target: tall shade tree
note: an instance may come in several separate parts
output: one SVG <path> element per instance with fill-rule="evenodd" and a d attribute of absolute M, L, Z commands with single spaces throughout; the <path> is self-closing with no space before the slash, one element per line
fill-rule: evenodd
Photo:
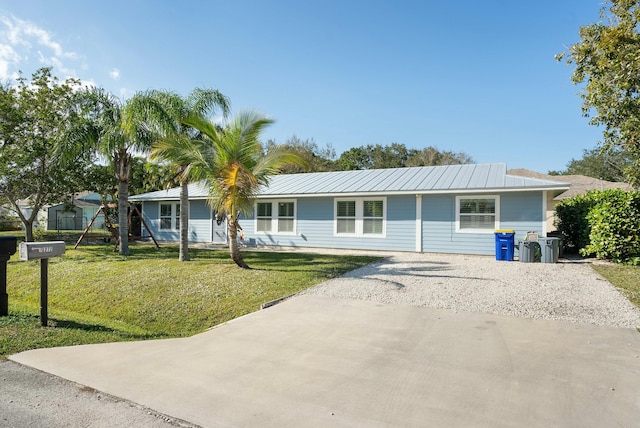
<path fill-rule="evenodd" d="M 250 214 L 254 208 L 255 199 L 261 187 L 267 185 L 271 176 L 279 173 L 280 169 L 288 165 L 305 165 L 305 161 L 297 154 L 280 147 L 272 147 L 265 155 L 258 137 L 263 129 L 273 122 L 266 117 L 253 111 L 246 111 L 235 116 L 222 131 L 213 123 L 200 117 L 189 118 L 185 123 L 200 131 L 205 139 L 197 144 L 201 147 L 193 153 L 192 159 L 200 159 L 191 166 L 208 180 L 210 187 L 209 202 L 219 218 L 226 218 L 228 226 L 229 249 L 232 260 L 241 268 L 249 268 L 241 255 L 237 240 L 238 230 L 238 214 Z"/>
<path fill-rule="evenodd" d="M 549 175 L 581 175 L 614 182 L 622 182 L 626 180 L 624 172 L 632 163 L 628 156 L 627 152 L 620 150 L 611 150 L 603 152 L 600 148 L 596 148 L 591 150 L 583 150 L 583 157 L 579 159 L 573 159 L 567 163 L 567 168 L 563 171 L 550 171 Z"/>
<path fill-rule="evenodd" d="M 77 80 L 69 79 L 61 83 L 51 73 L 51 68 L 41 68 L 34 73 L 30 82 L 21 76 L 16 87 L 6 85 L 0 87 L 0 199 L 9 204 L 21 220 L 25 230 L 25 240 L 34 241 L 33 228 L 39 212 L 48 204 L 59 203 L 67 196 L 79 190 L 73 187 L 81 178 L 81 173 L 87 166 L 89 159 L 82 152 L 73 158 L 63 158 L 58 148 L 66 139 L 68 127 L 78 122 L 79 118 L 76 107 L 76 93 L 80 87 Z M 28 200 L 28 210 L 19 202 L 21 200 Z"/>
<path fill-rule="evenodd" d="M 604 127 L 602 146 L 604 150 L 622 149 L 628 153 L 633 162 L 624 170 L 630 182 L 637 187 L 640 183 L 640 0 L 608 0 L 601 11 L 602 21 L 581 27 L 579 32 L 581 40 L 572 46 L 567 51 L 556 56 L 558 60 L 566 59 L 568 63 L 575 66 L 572 77 L 574 84 L 583 84 L 581 96 L 583 100 L 582 109 L 585 116 L 591 116 L 590 124 Z"/>
<path fill-rule="evenodd" d="M 463 152 L 441 151 L 431 145 L 420 150 L 412 151 L 406 162 L 406 167 L 421 166 L 431 166 L 452 165 L 473 163 L 473 160 L 471 156 Z"/>
<path fill-rule="evenodd" d="M 199 132 L 185 123 L 189 118 L 198 117 L 205 121 L 220 109 L 225 118 L 229 111 L 229 99 L 216 90 L 196 88 L 186 98 L 172 92 L 160 91 L 148 91 L 138 100 L 147 105 L 156 121 L 160 131 L 160 138 L 153 146 L 151 150 L 151 159 L 169 162 L 177 167 L 180 186 L 180 215 L 179 226 L 180 242 L 179 261 L 189 261 L 188 242 L 189 214 L 189 202 L 188 185 L 197 172 L 191 165 L 200 161 L 191 157 L 198 149 Z"/>
<path fill-rule="evenodd" d="M 292 174 L 304 172 L 317 172 L 334 171 L 336 168 L 335 162 L 336 156 L 335 150 L 329 143 L 320 148 L 313 138 L 303 140 L 294 135 L 285 141 L 282 145 L 285 149 L 296 153 L 307 162 L 308 167 L 304 168 L 296 165 L 290 165 L 283 168 L 281 173 L 288 174 Z M 268 152 L 272 146 L 278 146 L 275 140 L 269 139 L 264 146 L 264 150 Z"/>
<path fill-rule="evenodd" d="M 94 88 L 86 91 L 83 95 L 85 102 L 83 112 L 85 120 L 70 133 L 67 144 L 67 153 L 74 153 L 90 151 L 107 159 L 113 163 L 115 180 L 117 181 L 119 254 L 129 255 L 129 246 L 128 237 L 129 233 L 128 216 L 129 204 L 128 200 L 132 166 L 134 155 L 148 152 L 155 138 L 156 134 L 149 124 L 149 112 L 140 105 L 136 100 L 137 95 L 125 102 L 120 100 L 101 88 Z"/>

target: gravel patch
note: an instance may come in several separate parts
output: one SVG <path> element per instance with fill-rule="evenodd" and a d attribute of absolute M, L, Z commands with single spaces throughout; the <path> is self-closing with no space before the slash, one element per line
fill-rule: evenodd
<path fill-rule="evenodd" d="M 628 328 L 640 328 L 640 309 L 632 304 L 610 283 L 593 270 L 588 261 L 561 259 L 557 264 L 496 261 L 493 257 L 463 255 L 402 253 L 397 253 L 373 264 L 353 271 L 342 277 L 330 280 L 309 289 L 303 293 L 339 298 L 368 300 L 384 303 L 400 304 L 513 316 L 526 318 L 565 321 Z"/>

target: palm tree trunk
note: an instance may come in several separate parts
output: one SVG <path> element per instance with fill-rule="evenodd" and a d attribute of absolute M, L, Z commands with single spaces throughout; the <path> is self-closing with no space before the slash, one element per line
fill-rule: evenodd
<path fill-rule="evenodd" d="M 189 213 L 189 205 L 188 182 L 187 180 L 181 181 L 180 194 L 180 235 L 179 258 L 180 261 L 190 261 L 188 246 Z"/>
<path fill-rule="evenodd" d="M 119 179 L 118 184 L 118 215 L 119 251 L 119 255 L 129 255 L 128 234 L 128 210 L 129 206 L 128 197 L 128 183 Z"/>
<path fill-rule="evenodd" d="M 128 185 L 130 180 L 131 156 L 124 148 L 115 153 L 114 163 L 116 174 L 116 178 L 118 181 L 118 215 L 119 237 L 119 255 L 129 255 L 128 235 L 129 230 L 128 223 L 128 213 L 129 205 L 128 198 L 129 194 L 128 189 Z"/>
<path fill-rule="evenodd" d="M 233 216 L 230 216 L 229 221 L 229 248 L 231 257 L 234 262 L 240 267 L 247 269 L 251 269 L 244 261 L 239 248 L 237 240 L 237 222 Z"/>

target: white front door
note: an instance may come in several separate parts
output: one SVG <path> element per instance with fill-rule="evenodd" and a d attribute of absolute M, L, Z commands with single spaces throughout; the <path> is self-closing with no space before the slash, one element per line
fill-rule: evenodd
<path fill-rule="evenodd" d="M 216 213 L 212 212 L 212 233 L 211 242 L 215 244 L 227 244 L 227 226 L 226 217 L 219 220 L 216 219 Z"/>

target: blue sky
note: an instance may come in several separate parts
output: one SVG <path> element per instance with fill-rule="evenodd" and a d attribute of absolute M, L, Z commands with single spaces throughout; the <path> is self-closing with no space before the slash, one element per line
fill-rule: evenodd
<path fill-rule="evenodd" d="M 233 112 L 255 108 L 277 121 L 263 135 L 281 143 L 294 134 L 303 139 L 313 138 L 320 147 L 331 144 L 338 154 L 355 146 L 398 143 L 417 149 L 428 146 L 470 154 L 477 163 L 505 162 L 509 168 L 527 168 L 543 172 L 563 169 L 572 158 L 581 158 L 583 149 L 594 149 L 602 134 L 581 115 L 579 89 L 570 82 L 571 68 L 553 58 L 579 39 L 579 27 L 598 20 L 602 0 L 542 0 L 531 2 L 500 0 L 473 1 L 331 0 L 319 2 L 250 0 L 218 1 L 142 1 L 0 0 L 0 80 L 11 79 L 19 69 L 28 76 L 39 67 L 53 65 L 57 77 L 73 76 L 102 87 L 125 99 L 140 90 L 169 89 L 185 95 L 196 87 L 216 88 L 231 99 Z"/>

